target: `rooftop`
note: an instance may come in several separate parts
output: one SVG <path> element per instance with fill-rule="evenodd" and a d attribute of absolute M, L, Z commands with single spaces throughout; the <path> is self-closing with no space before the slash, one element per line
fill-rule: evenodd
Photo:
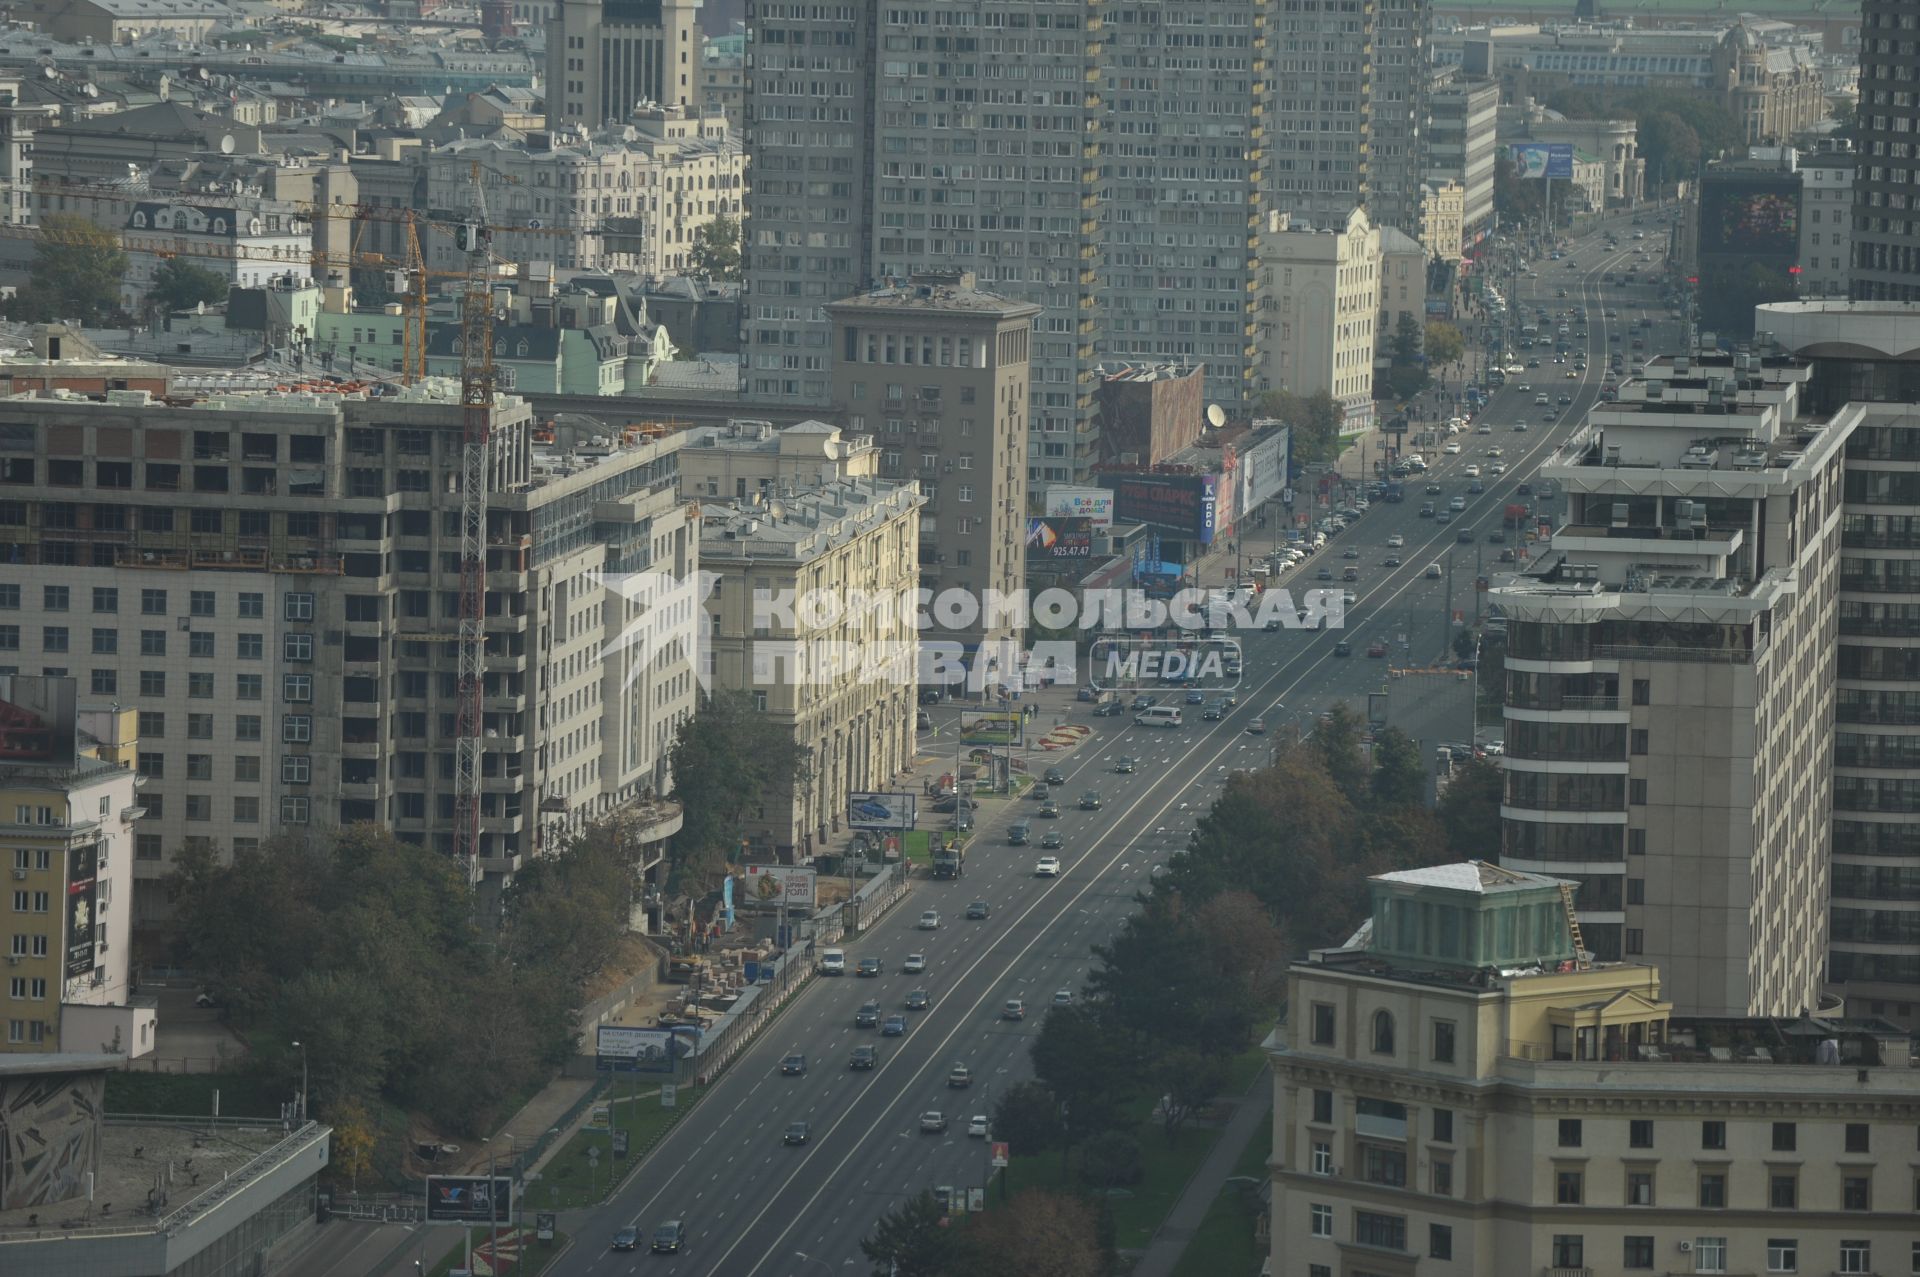
<path fill-rule="evenodd" d="M 837 479 L 802 491 L 750 503 L 703 504 L 702 559 L 810 559 L 851 540 L 874 527 L 925 503 L 916 483 L 899 483 L 871 477 Z"/>
<path fill-rule="evenodd" d="M 830 303 L 829 311 L 895 310 L 910 309 L 936 313 L 986 315 L 1008 317 L 1036 315 L 1042 309 L 1034 304 L 1006 298 L 977 289 L 973 273 L 955 271 L 916 274 L 904 282 L 889 281 L 886 285 L 856 296 Z"/>
<path fill-rule="evenodd" d="M 1486 861 L 1469 861 L 1376 875 L 1372 880 L 1417 887 L 1430 887 L 1477 894 L 1491 894 L 1519 889 L 1536 890 L 1542 887 L 1558 887 L 1560 880 L 1543 875 L 1506 869 Z"/>

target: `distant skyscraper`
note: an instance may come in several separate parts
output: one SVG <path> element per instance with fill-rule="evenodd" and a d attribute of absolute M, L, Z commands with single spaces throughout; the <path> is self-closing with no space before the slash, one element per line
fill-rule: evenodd
<path fill-rule="evenodd" d="M 1860 157 L 1853 184 L 1852 297 L 1864 300 L 1920 300 L 1920 209 L 1909 205 L 1915 182 L 1920 176 L 1920 157 L 1913 152 L 1913 140 L 1920 127 L 1920 99 L 1913 93 L 1915 27 L 1920 26 L 1920 0 L 1864 0 L 1861 19 L 1859 94 L 1856 132 Z"/>
<path fill-rule="evenodd" d="M 562 0 L 547 31 L 547 122 L 550 128 L 574 123 L 593 129 L 610 120 L 623 121 L 640 102 L 691 106 L 695 100 L 699 56 L 696 39 L 698 0 Z"/>
<path fill-rule="evenodd" d="M 1425 94 L 1429 82 L 1428 45 L 1432 19 L 1430 0 L 1374 0 L 1365 202 L 1375 226 L 1390 227 L 1416 239 L 1420 237 L 1421 186 L 1426 177 Z"/>
<path fill-rule="evenodd" d="M 1308 0 L 1275 17 L 1271 40 L 1274 83 L 1269 171 L 1273 207 L 1290 215 L 1296 225 L 1305 220 L 1317 226 L 1342 227 L 1353 207 L 1364 200 L 1368 182 L 1371 4 L 1368 0 Z"/>

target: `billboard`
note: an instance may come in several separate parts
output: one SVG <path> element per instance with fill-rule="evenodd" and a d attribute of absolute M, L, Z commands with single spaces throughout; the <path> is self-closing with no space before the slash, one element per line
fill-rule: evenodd
<path fill-rule="evenodd" d="M 745 867 L 746 881 L 746 906 L 758 908 L 775 908 L 783 905 L 789 908 L 801 908 L 811 911 L 816 901 L 816 872 L 810 867 L 779 865 L 749 865 Z"/>
<path fill-rule="evenodd" d="M 427 1218 L 429 1222 L 488 1223 L 510 1223 L 512 1219 L 512 1178 L 507 1176 L 428 1176 L 427 1181 Z"/>
<path fill-rule="evenodd" d="M 961 716 L 961 742 L 966 745 L 995 746 L 1015 746 L 1023 743 L 1024 715 L 1019 712 L 963 712 Z"/>
<path fill-rule="evenodd" d="M 855 829 L 891 829 L 908 830 L 914 828 L 916 823 L 916 795 L 901 793 L 887 793 L 854 791 L 848 794 L 848 826 Z"/>
<path fill-rule="evenodd" d="M 1286 487 L 1290 456 L 1290 431 L 1282 427 L 1265 439 L 1241 451 L 1239 455 L 1237 507 L 1243 518 L 1268 501 L 1281 497 Z"/>
<path fill-rule="evenodd" d="M 1719 254 L 1797 259 L 1799 251 L 1799 198 L 1797 178 L 1760 181 L 1707 181 L 1702 186 L 1698 251 L 1703 255 Z"/>
<path fill-rule="evenodd" d="M 1027 557 L 1041 559 L 1089 559 L 1092 555 L 1092 519 L 1054 517 L 1029 520 L 1026 545 Z"/>
<path fill-rule="evenodd" d="M 1213 541 L 1217 515 L 1216 475 L 1114 475 L 1106 481 L 1115 493 L 1114 514 L 1119 521 L 1149 524 L 1182 537 L 1209 544 Z"/>
<path fill-rule="evenodd" d="M 98 929 L 96 915 L 99 844 L 90 843 L 72 847 L 68 850 L 66 904 L 67 922 L 65 976 L 69 980 L 91 975 L 94 969 L 95 943 Z"/>
<path fill-rule="evenodd" d="M 1535 178 L 1572 179 L 1573 175 L 1574 146 L 1570 143 L 1515 143 L 1511 148 L 1517 177 L 1522 179 Z"/>
<path fill-rule="evenodd" d="M 675 1042 L 676 1030 L 669 1028 L 601 1025 L 597 1030 L 596 1067 L 603 1071 L 672 1074 L 681 1053 Z"/>
<path fill-rule="evenodd" d="M 1113 521 L 1113 494 L 1106 489 L 1098 488 L 1057 486 L 1048 489 L 1044 495 L 1043 515 L 1048 518 L 1087 519 L 1095 529 L 1110 528 Z"/>

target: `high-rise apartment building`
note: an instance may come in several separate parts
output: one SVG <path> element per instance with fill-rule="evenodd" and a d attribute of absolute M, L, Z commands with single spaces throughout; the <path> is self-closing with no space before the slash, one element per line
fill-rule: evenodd
<path fill-rule="evenodd" d="M 1859 156 L 1849 147 L 1837 146 L 1801 155 L 1799 173 L 1802 184 L 1799 227 L 1800 273 L 1796 279 L 1801 297 L 1843 299 L 1849 295 L 1851 261 L 1852 189 Z"/>
<path fill-rule="evenodd" d="M 697 32 L 699 0 L 560 0 L 546 29 L 547 63 L 547 124 L 551 128 L 573 125 L 592 129 L 623 120 L 641 103 L 694 107 L 699 97 Z"/>
<path fill-rule="evenodd" d="M 1274 79 L 1268 168 L 1273 209 L 1312 226 L 1343 227 L 1352 208 L 1366 200 L 1369 187 L 1369 107 L 1372 96 L 1373 0 L 1303 0 L 1272 17 L 1270 60 Z"/>
<path fill-rule="evenodd" d="M 800 6 L 754 0 L 748 12 L 751 51 L 744 116 L 755 172 L 750 193 L 742 351 L 749 394 L 824 402 L 830 389 L 825 303 L 877 284 L 926 271 L 968 271 L 1001 295 L 1037 305 L 1028 414 L 1032 474 L 1063 481 L 1086 472 L 1095 461 L 1096 271 L 1100 246 L 1098 161 L 1104 113 L 1101 96 L 1102 17 L 1097 5 L 1029 0 L 972 10 L 889 9 L 862 5 Z"/>
<path fill-rule="evenodd" d="M 950 589 L 982 601 L 990 590 L 1009 596 L 1024 588 L 1028 468 L 1022 463 L 1029 443 L 1024 416 L 1031 382 L 1032 325 L 1041 308 L 980 290 L 969 274 L 917 274 L 900 287 L 874 290 L 827 306 L 834 328 L 833 396 L 851 431 L 873 433 L 881 448 L 879 477 L 896 482 L 917 481 L 926 501 L 920 513 L 919 585 L 937 595 Z M 968 646 L 1017 635 L 1025 620 L 934 611 L 935 627 L 921 637 Z"/>
<path fill-rule="evenodd" d="M 1430 89 L 1427 100 L 1427 132 L 1425 139 L 1426 180 L 1432 183 L 1457 182 L 1463 187 L 1462 240 L 1471 245 L 1493 228 L 1499 86 L 1495 81 L 1460 78 L 1447 71 Z"/>
<path fill-rule="evenodd" d="M 1911 204 L 1915 180 L 1920 174 L 1920 159 L 1913 152 L 1913 139 L 1920 130 L 1920 102 L 1913 90 L 1916 38 L 1920 36 L 1920 0 L 1863 0 L 1861 15 L 1859 91 L 1855 131 L 1859 157 L 1853 188 L 1852 297 L 1867 300 L 1920 301 L 1920 211 Z"/>
<path fill-rule="evenodd" d="M 1296 1277 L 1398 1273 L 1468 1277 L 1657 1273 L 1907 1273 L 1913 1248 L 1911 1156 L 1920 1091 L 1903 1030 L 1871 1017 L 1693 1017 L 1676 1010 L 1665 971 L 1651 965 L 1583 962 L 1559 894 L 1562 880 L 1472 861 L 1388 874 L 1372 879 L 1372 917 L 1348 945 L 1316 953 L 1287 972 L 1287 1020 L 1266 1043 L 1274 1081 L 1271 1272 Z"/>
<path fill-rule="evenodd" d="M 1427 172 L 1425 129 L 1428 111 L 1426 96 L 1430 84 L 1429 45 L 1432 22 L 1431 0 L 1373 0 L 1366 189 L 1366 205 L 1374 226 L 1393 229 L 1416 239 L 1421 238 L 1421 188 Z"/>
<path fill-rule="evenodd" d="M 104 401 L 17 397 L 0 402 L 0 598 L 19 610 L 17 669 L 77 679 L 87 705 L 116 704 L 136 710 L 144 814 L 134 832 L 135 909 L 151 917 L 165 907 L 154 887 L 189 841 L 227 852 L 286 827 L 377 821 L 405 838 L 451 849 L 457 686 L 450 652 L 459 621 L 462 417 L 458 384 L 432 380 L 393 395 L 232 394 L 164 404 L 143 391 L 108 391 Z M 503 395 L 495 402 L 488 524 L 480 874 L 502 877 L 546 843 L 621 808 L 638 811 L 637 841 L 656 844 L 678 827 L 678 807 L 649 800 L 666 793 L 672 731 L 694 708 L 699 601 L 690 587 L 700 541 L 692 509 L 675 492 L 677 435 L 659 436 L 568 416 L 539 435 L 526 403 Z"/>
<path fill-rule="evenodd" d="M 1134 3 L 1104 6 L 1104 90 L 1107 109 L 1101 165 L 1104 241 L 1101 263 L 1101 355 L 1107 362 L 1196 362 L 1204 366 L 1207 397 L 1237 416 L 1255 392 L 1254 327 L 1247 284 L 1256 264 L 1265 163 L 1272 141 L 1268 121 L 1269 5 L 1258 0 L 1214 0 L 1205 4 Z M 1043 460 L 1040 478 L 1058 480 L 1057 467 Z"/>
<path fill-rule="evenodd" d="M 1807 366 L 1789 358 L 1658 357 L 1545 461 L 1539 477 L 1565 488 L 1569 518 L 1516 581 L 1492 592 L 1508 623 L 1502 865 L 1576 880 L 1585 945 L 1601 958 L 1643 959 L 1661 970 L 1674 1005 L 1704 1015 L 1794 1015 L 1817 1006 L 1825 975 L 1832 782 L 1828 735 L 1833 712 L 1843 450 L 1853 419 L 1803 420 L 1797 403 Z"/>

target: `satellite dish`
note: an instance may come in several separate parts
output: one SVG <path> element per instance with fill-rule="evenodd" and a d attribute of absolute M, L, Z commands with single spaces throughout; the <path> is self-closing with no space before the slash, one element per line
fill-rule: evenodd
<path fill-rule="evenodd" d="M 1206 417 L 1209 424 L 1215 428 L 1223 427 L 1228 417 L 1223 409 L 1218 403 L 1209 405 L 1206 411 Z"/>

